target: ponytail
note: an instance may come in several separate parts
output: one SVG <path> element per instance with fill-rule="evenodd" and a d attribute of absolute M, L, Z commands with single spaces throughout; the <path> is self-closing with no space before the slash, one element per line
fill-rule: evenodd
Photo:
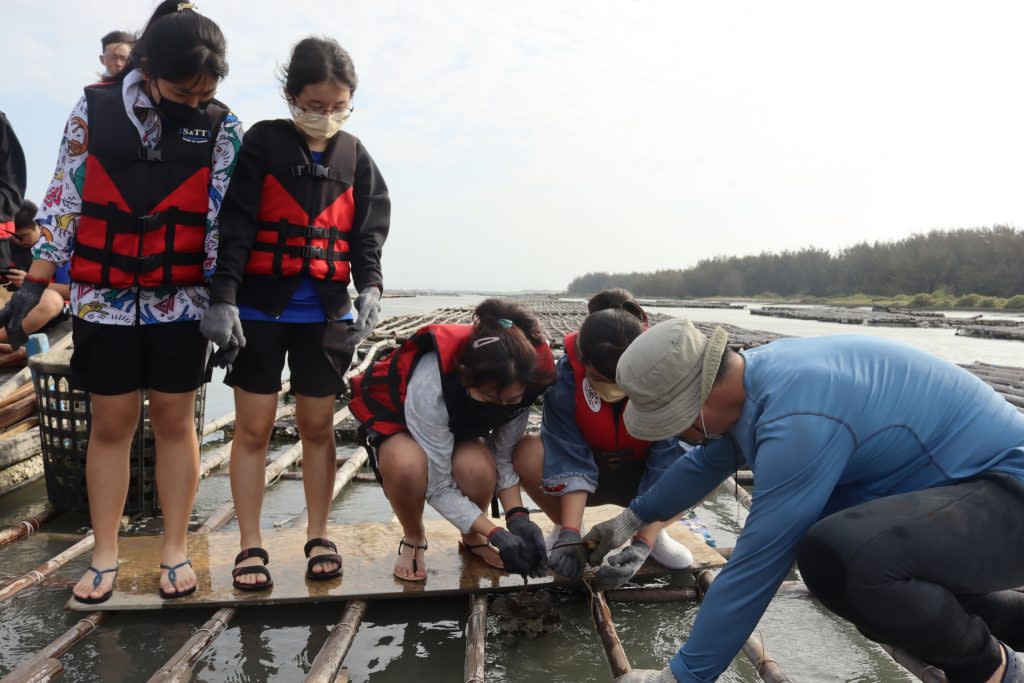
<path fill-rule="evenodd" d="M 494 385 L 502 389 L 519 382 L 528 385 L 545 385 L 553 382 L 553 374 L 550 369 L 539 366 L 536 347 L 547 343 L 543 328 L 535 313 L 527 307 L 512 301 L 493 298 L 481 302 L 474 311 L 474 330 L 461 358 L 461 378 L 464 386 L 471 387 Z"/>
<path fill-rule="evenodd" d="M 580 329 L 577 346 L 580 360 L 595 369 L 608 379 L 615 380 L 617 362 L 628 346 L 647 328 L 648 316 L 631 293 L 623 289 L 612 289 L 595 294 L 588 302 L 589 314 Z"/>

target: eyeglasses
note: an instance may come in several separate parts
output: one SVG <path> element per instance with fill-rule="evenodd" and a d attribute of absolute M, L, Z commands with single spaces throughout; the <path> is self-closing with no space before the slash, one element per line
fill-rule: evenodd
<path fill-rule="evenodd" d="M 354 111 L 354 107 L 351 105 L 338 106 L 330 108 L 316 107 L 304 107 L 296 101 L 295 104 L 302 112 L 317 114 L 328 116 L 338 113 L 342 113 L 344 118 L 348 118 Z"/>

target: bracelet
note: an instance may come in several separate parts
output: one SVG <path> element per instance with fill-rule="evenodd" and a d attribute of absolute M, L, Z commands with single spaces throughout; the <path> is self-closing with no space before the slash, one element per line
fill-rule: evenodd
<path fill-rule="evenodd" d="M 518 506 L 510 509 L 506 511 L 505 516 L 506 521 L 507 521 L 514 516 L 519 515 L 524 515 L 529 516 L 529 511 L 526 507 Z"/>
<path fill-rule="evenodd" d="M 48 285 L 52 283 L 50 280 L 35 277 L 30 274 L 26 274 L 24 277 L 24 280 Z"/>

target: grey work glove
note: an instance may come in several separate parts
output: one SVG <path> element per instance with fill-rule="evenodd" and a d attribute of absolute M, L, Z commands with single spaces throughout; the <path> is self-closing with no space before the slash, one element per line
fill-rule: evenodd
<path fill-rule="evenodd" d="M 381 309 L 380 303 L 381 291 L 377 286 L 370 286 L 363 289 L 356 298 L 353 305 L 358 315 L 352 326 L 352 331 L 360 333 L 359 342 L 369 336 L 379 321 Z"/>
<path fill-rule="evenodd" d="M 201 320 L 200 329 L 202 335 L 222 349 L 234 347 L 239 348 L 244 348 L 246 342 L 237 306 L 223 302 L 216 302 L 211 304 Z"/>
<path fill-rule="evenodd" d="M 547 555 L 543 533 L 538 525 L 530 520 L 528 511 L 522 507 L 509 510 L 506 515 L 506 526 L 509 531 L 523 540 L 530 552 L 531 571 L 528 575 L 533 578 L 539 578 L 546 575 L 548 566 Z"/>
<path fill-rule="evenodd" d="M 608 562 L 600 567 L 592 583 L 592 587 L 595 592 L 615 589 L 620 587 L 636 574 L 651 553 L 651 547 L 639 539 L 635 539 L 632 544 L 615 554 L 608 557 Z"/>
<path fill-rule="evenodd" d="M 612 519 L 595 525 L 584 538 L 584 541 L 596 543 L 597 547 L 589 554 L 589 565 L 600 565 L 606 555 L 611 551 L 621 546 L 633 536 L 644 524 L 628 507 L 624 511 Z"/>
<path fill-rule="evenodd" d="M 44 291 L 49 287 L 47 283 L 26 279 L 20 289 L 15 292 L 5 307 L 0 310 L 0 325 L 6 329 L 9 343 L 14 350 L 18 349 L 28 341 L 28 335 L 23 327 L 24 319 L 28 313 L 38 305 Z"/>
<path fill-rule="evenodd" d="M 505 529 L 498 527 L 489 535 L 488 542 L 497 549 L 506 571 L 510 574 L 529 575 L 533 570 L 532 561 L 532 552 L 525 542 L 517 535 Z"/>
<path fill-rule="evenodd" d="M 551 568 L 560 575 L 573 580 L 579 580 L 586 562 L 586 551 L 579 530 L 563 528 L 560 532 L 549 554 L 548 561 Z"/>
<path fill-rule="evenodd" d="M 627 674 L 619 677 L 615 679 L 615 683 L 678 683 L 677 679 L 673 675 L 670 668 L 667 667 L 660 671 L 644 669 L 645 670 L 634 670 Z"/>

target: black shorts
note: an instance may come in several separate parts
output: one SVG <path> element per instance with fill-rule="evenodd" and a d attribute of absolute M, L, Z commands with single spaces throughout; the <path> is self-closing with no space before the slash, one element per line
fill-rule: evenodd
<path fill-rule="evenodd" d="M 183 393 L 193 391 L 209 380 L 208 363 L 209 343 L 200 333 L 198 321 L 136 325 L 119 325 L 96 323 L 74 317 L 72 322 L 73 336 L 73 351 L 71 359 L 72 383 L 74 388 L 101 395 L 117 395 L 141 389 L 151 389 L 168 393 Z"/>
<path fill-rule="evenodd" d="M 239 353 L 230 372 L 225 377 L 225 383 L 251 393 L 262 394 L 278 393 L 282 387 L 281 377 L 286 356 L 290 373 L 291 388 L 294 393 L 312 397 L 322 397 L 342 394 L 345 390 L 343 371 L 339 372 L 328 357 L 323 344 L 327 323 L 282 323 L 267 321 L 242 321 L 246 345 Z M 339 365 L 347 366 L 343 359 Z"/>
<path fill-rule="evenodd" d="M 641 481 L 646 471 L 646 459 L 634 459 L 631 454 L 622 456 L 609 453 L 595 453 L 594 457 L 599 469 L 598 485 L 594 493 L 589 494 L 586 503 L 587 507 L 611 504 L 626 507 L 637 496 Z"/>

